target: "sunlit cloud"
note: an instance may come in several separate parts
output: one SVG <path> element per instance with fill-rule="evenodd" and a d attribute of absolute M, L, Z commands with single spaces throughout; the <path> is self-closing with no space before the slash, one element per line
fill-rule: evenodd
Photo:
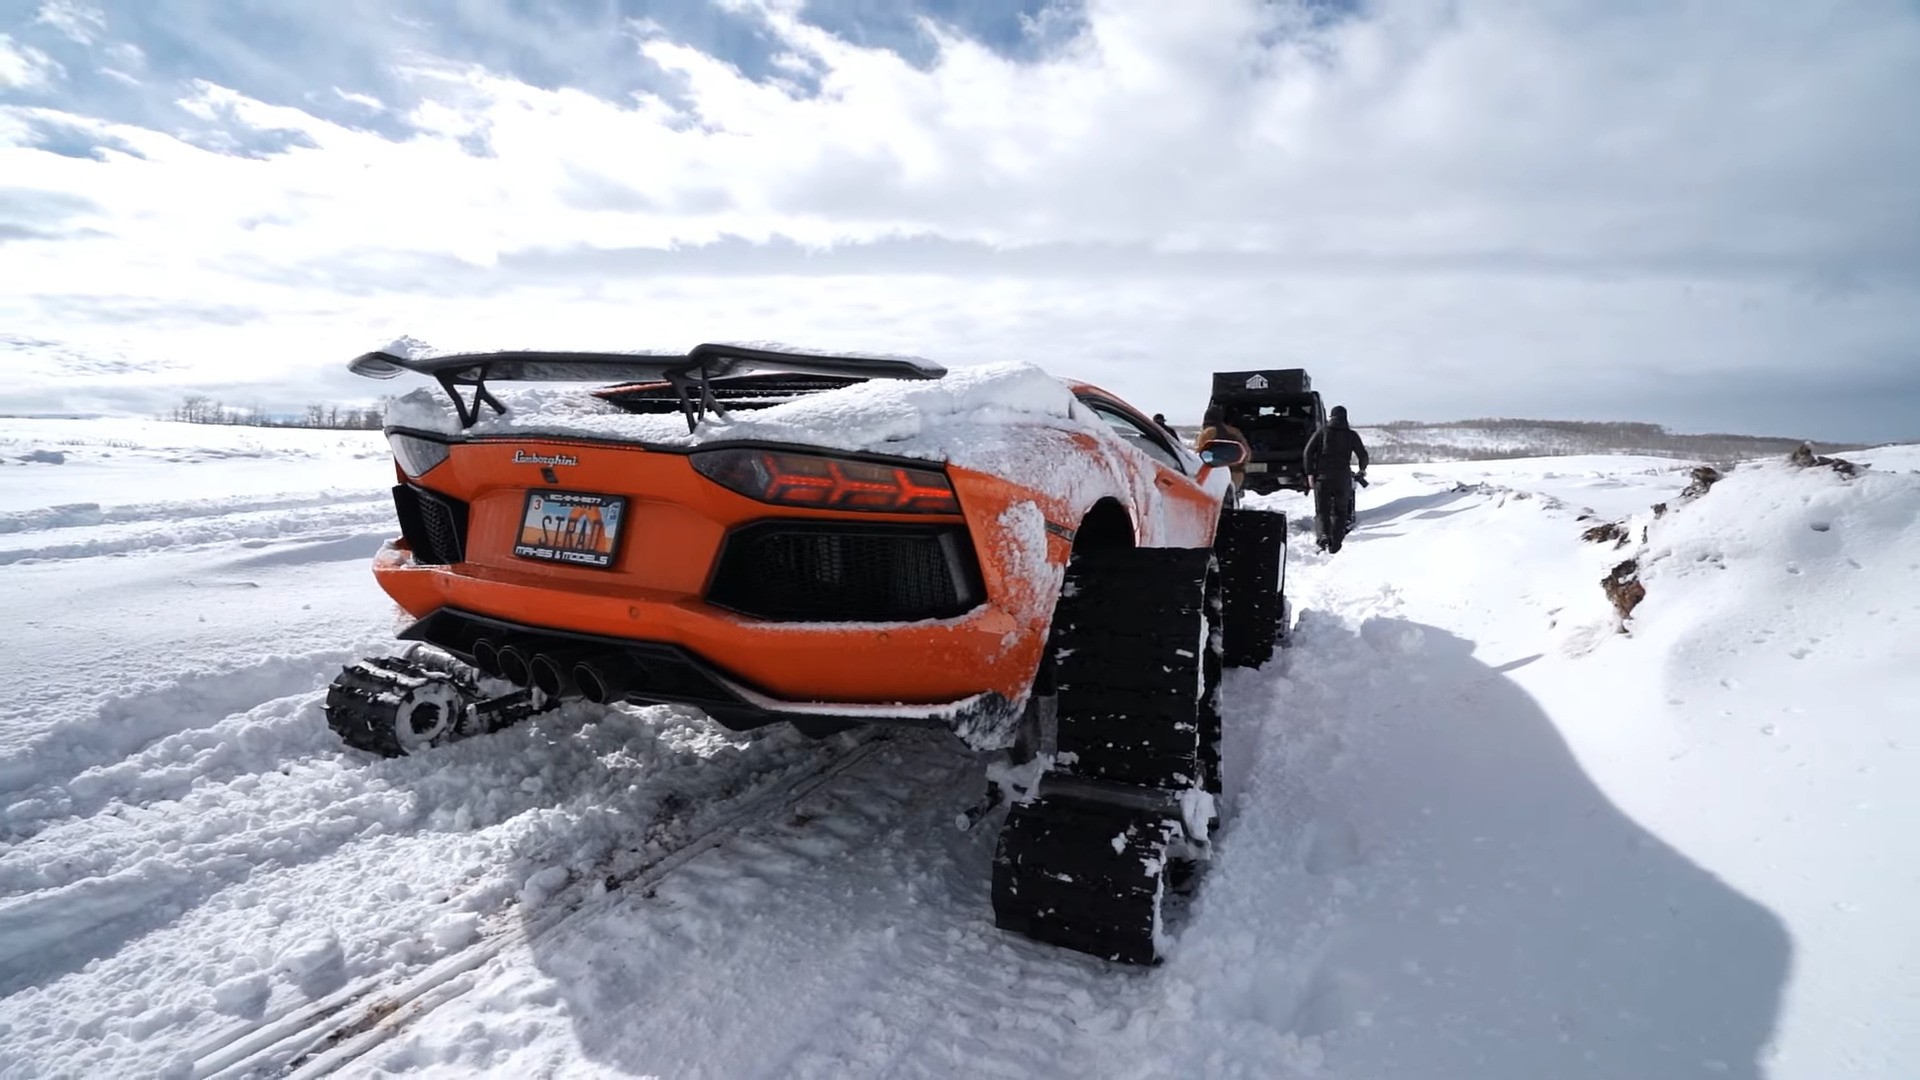
<path fill-rule="evenodd" d="M 92 45 L 104 34 L 107 24 L 105 15 L 99 8 L 74 0 L 48 0 L 40 5 L 34 22 L 51 28 L 80 45 Z"/>
<path fill-rule="evenodd" d="M 738 0 L 655 11 L 560 1 L 534 15 L 501 0 L 445 8 L 349 3 L 323 17 L 288 9 L 257 20 L 215 2 L 145 5 L 48 4 L 0 41 L 0 250 L 28 287 L 0 299 L 0 319 L 71 354 L 154 361 L 149 397 L 196 379 L 271 400 L 370 392 L 336 375 L 341 358 L 395 332 L 476 345 L 683 346 L 702 339 L 760 337 L 925 353 L 958 362 L 1015 354 L 1114 385 L 1175 416 L 1195 413 L 1211 366 L 1304 363 L 1375 417 L 1517 413 L 1644 418 L 1691 426 L 1894 433 L 1920 400 L 1920 124 L 1920 13 L 1896 0 L 1829 5 L 1636 5 L 1405 0 L 1365 6 L 1224 0 L 932 5 L 863 18 L 867 5 Z M 12 381 L 25 407 L 133 400 L 118 368 L 112 387 L 68 377 Z M 0 346 L 0 363 L 34 368 L 36 348 Z"/>
<path fill-rule="evenodd" d="M 31 91 L 44 91 L 52 88 L 55 83 L 64 76 L 64 70 L 44 52 L 34 47 L 17 42 L 9 35 L 0 34 L 0 89 Z"/>

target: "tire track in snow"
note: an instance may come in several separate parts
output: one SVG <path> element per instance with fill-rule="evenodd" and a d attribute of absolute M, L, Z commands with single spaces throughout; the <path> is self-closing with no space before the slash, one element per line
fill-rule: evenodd
<path fill-rule="evenodd" d="M 355 1063 L 355 1071 L 525 1075 L 560 1061 L 578 1061 L 582 1071 L 645 1075 L 822 1077 L 1073 1074 L 1088 1017 L 1118 1023 L 1109 1002 L 1151 975 L 1005 934 L 994 925 L 987 893 L 994 829 L 956 830 L 952 818 L 982 781 L 976 760 L 935 740 L 905 737 L 896 752 L 795 806 L 793 819 L 767 818 L 641 895 L 632 890 L 476 977 L 381 1054 Z M 517 1018 L 507 1029 L 488 1022 L 504 1013 Z"/>
<path fill-rule="evenodd" d="M 231 1080 L 269 1076 L 313 1077 L 332 1073 L 373 1051 L 425 1015 L 473 987 L 472 973 L 510 947 L 532 944 L 576 918 L 608 906 L 610 896 L 651 890 L 706 852 L 792 808 L 893 741 L 893 733 L 878 732 L 812 769 L 787 776 L 748 798 L 721 821 L 639 865 L 605 876 L 593 888 L 540 908 L 517 923 L 510 920 L 522 912 L 517 904 L 494 916 L 495 928 L 475 943 L 444 958 L 391 988 L 385 974 L 357 982 L 309 1005 L 227 1034 L 194 1050 L 192 1077 Z"/>
<path fill-rule="evenodd" d="M 184 523 L 138 520 L 125 527 L 104 525 L 92 530 L 96 535 L 61 543 L 0 548 L 0 566 L 32 562 L 81 559 L 245 541 L 268 541 L 334 534 L 379 526 L 392 527 L 393 509 L 384 497 L 345 501 L 330 500 L 289 510 L 283 508 L 209 515 Z"/>
<path fill-rule="evenodd" d="M 384 500 L 385 494 L 345 490 L 283 495 L 258 498 L 209 499 L 113 505 L 90 502 L 54 505 L 26 510 L 0 512 L 0 535 L 147 522 L 175 522 L 265 511 L 315 508 Z"/>
<path fill-rule="evenodd" d="M 195 750 L 193 733 L 213 728 L 223 719 L 286 697 L 323 688 L 339 667 L 359 653 L 354 649 L 328 649 L 300 655 L 266 657 L 247 665 L 181 674 L 158 684 L 102 697 L 84 714 L 49 725 L 23 747 L 0 754 L 0 803 L 6 810 L 0 821 L 0 838 L 16 842 L 36 834 L 45 821 L 96 810 L 119 793 L 100 777 L 74 789 L 75 780 L 141 755 L 172 736 L 183 741 L 175 757 Z"/>

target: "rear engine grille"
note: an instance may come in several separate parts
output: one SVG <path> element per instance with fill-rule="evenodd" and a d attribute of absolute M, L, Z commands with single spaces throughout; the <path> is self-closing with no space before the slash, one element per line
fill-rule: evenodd
<path fill-rule="evenodd" d="M 463 560 L 468 518 L 468 505 L 464 502 L 415 485 L 404 484 L 395 487 L 393 491 L 400 527 L 417 563 L 433 565 L 452 565 Z"/>
<path fill-rule="evenodd" d="M 707 389 L 722 408 L 732 410 L 767 408 L 812 394 L 859 384 L 868 380 L 858 377 L 780 373 L 724 377 L 711 380 Z M 637 413 L 679 413 L 682 409 L 680 394 L 668 382 L 624 385 L 596 392 L 598 396 L 625 411 Z"/>
<path fill-rule="evenodd" d="M 975 608 L 984 597 L 977 563 L 964 528 L 766 522 L 736 530 L 726 543 L 706 599 L 715 605 L 766 620 L 838 622 L 851 621 L 898 622 L 953 617 Z"/>

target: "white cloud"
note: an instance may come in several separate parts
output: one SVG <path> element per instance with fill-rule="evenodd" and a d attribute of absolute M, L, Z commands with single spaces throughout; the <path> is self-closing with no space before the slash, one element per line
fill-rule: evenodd
<path fill-rule="evenodd" d="M 65 122 L 138 151 L 97 162 L 0 147 L 7 183 L 89 199 L 108 239 L 10 244 L 7 258 L 35 285 L 0 314 L 38 332 L 178 349 L 258 371 L 270 335 L 300 324 L 302 343 L 397 331 L 489 327 L 521 344 L 551 334 L 671 346 L 709 337 L 801 337 L 957 356 L 1037 352 L 1145 391 L 1186 385 L 1219 356 L 1243 363 L 1271 353 L 1343 367 L 1346 381 L 1409 415 L 1477 372 L 1476 392 L 1507 395 L 1484 410 L 1597 407 L 1583 382 L 1615 384 L 1620 401 L 1674 369 L 1781 376 L 1813 353 L 1861 370 L 1920 352 L 1920 332 L 1900 312 L 1920 299 L 1920 128 L 1907 113 L 1920 95 L 1920 15 L 1901 3 L 1635 5 L 1405 0 L 1322 26 L 1291 5 L 1237 0 L 1092 0 L 1083 31 L 1026 62 L 947 36 L 930 68 L 801 23 L 791 3 L 737 1 L 762 19 L 784 73 L 818 82 L 818 94 L 748 79 L 733 65 L 637 25 L 636 50 L 677 79 L 676 97 L 613 102 L 576 90 L 538 88 L 472 65 L 408 58 L 419 135 L 396 141 L 202 82 L 183 104 L 244 137 L 280 131 L 307 143 L 258 161 L 197 148 L 171 133 L 66 115 Z M 695 246 L 732 236 L 824 249 L 924 237 L 954 242 L 906 275 L 819 267 L 756 273 L 750 255 L 723 271 L 533 275 L 515 253 Z M 157 329 L 49 315 L 46 296 L 128 296 L 187 312 L 210 296 L 276 313 L 267 329 L 196 326 L 191 315 Z M 1015 259 L 938 260 L 968 247 L 1096 247 L 1039 271 Z M 445 256 L 494 271 L 472 280 Z"/>
<path fill-rule="evenodd" d="M 65 77 L 64 69 L 41 50 L 19 42 L 5 34 L 0 34 L 0 89 L 35 91 L 50 90 L 57 81 Z"/>
<path fill-rule="evenodd" d="M 97 7 L 74 0 L 47 0 L 40 6 L 35 22 L 49 26 L 78 44 L 93 45 L 107 30 L 107 21 L 103 12 Z"/>

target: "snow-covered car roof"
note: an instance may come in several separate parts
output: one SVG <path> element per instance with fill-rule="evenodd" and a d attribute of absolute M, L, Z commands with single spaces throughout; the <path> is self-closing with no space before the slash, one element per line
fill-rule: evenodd
<path fill-rule="evenodd" d="M 387 426 L 473 437 L 510 436 L 613 439 L 661 447 L 687 447 L 741 441 L 780 443 L 944 462 L 984 471 L 1031 475 L 1061 450 L 1047 432 L 1084 434 L 1117 446 L 1120 442 L 1109 427 L 1077 402 L 1076 390 L 1094 389 L 1062 380 L 1029 362 L 1004 362 L 952 369 L 932 378 L 880 378 L 810 394 L 766 408 L 708 414 L 692 431 L 678 413 L 631 413 L 576 384 L 497 384 L 490 388 L 505 412 L 480 411 L 469 426 L 443 391 L 422 387 L 392 400 L 387 411 Z"/>

